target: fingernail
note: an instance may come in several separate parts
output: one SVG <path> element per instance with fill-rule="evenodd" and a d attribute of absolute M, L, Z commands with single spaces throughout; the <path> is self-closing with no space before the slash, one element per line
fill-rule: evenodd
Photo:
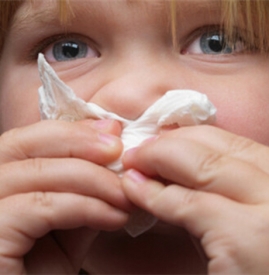
<path fill-rule="evenodd" d="M 143 145 L 148 144 L 146 143 L 152 142 L 158 139 L 160 137 L 157 135 L 155 136 L 154 136 L 143 141 L 142 144 Z"/>
<path fill-rule="evenodd" d="M 100 141 L 106 144 L 111 146 L 115 145 L 117 141 L 116 142 L 116 137 L 112 135 L 101 133 L 99 133 L 98 136 Z"/>
<path fill-rule="evenodd" d="M 108 128 L 108 127 L 112 122 L 111 120 L 105 119 L 103 120 L 98 120 L 93 123 L 93 127 L 97 129 L 104 129 Z"/>
<path fill-rule="evenodd" d="M 140 147 L 134 147 L 130 149 L 125 152 L 124 154 L 125 158 L 126 156 L 130 156 L 134 154 L 138 149 Z"/>
<path fill-rule="evenodd" d="M 128 171 L 127 170 L 126 174 L 128 178 L 132 181 L 136 183 L 142 183 L 146 181 L 147 179 L 146 177 L 137 171 L 133 169 L 132 169 Z"/>

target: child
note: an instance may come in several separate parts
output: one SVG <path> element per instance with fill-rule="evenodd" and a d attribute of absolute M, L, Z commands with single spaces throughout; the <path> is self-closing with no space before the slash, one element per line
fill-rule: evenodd
<path fill-rule="evenodd" d="M 199 0 L 173 1 L 86 1 L 70 0 L 66 4 L 67 13 L 61 19 L 58 1 L 1 1 L 0 118 L 1 135 L 0 144 L 0 269 L 2 274 L 77 274 L 81 268 L 92 274 L 268 274 L 269 239 L 268 235 L 269 223 L 269 148 L 269 114 L 268 71 L 269 67 L 267 22 L 269 7 L 269 1 L 221 1 Z M 60 76 L 84 100 L 93 102 L 128 119 L 134 119 L 169 89 L 192 89 L 205 93 L 218 109 L 217 120 L 214 126 L 183 127 L 164 132 L 156 139 L 152 139 L 125 154 L 124 165 L 128 170 L 122 180 L 104 166 L 119 157 L 122 149 L 120 137 L 121 125 L 116 121 L 105 120 L 101 121 L 88 120 L 73 123 L 61 121 L 40 121 L 37 93 L 40 84 L 36 59 L 41 51 Z M 158 217 L 160 221 L 153 229 L 136 238 L 131 238 L 122 230 L 135 206 L 144 209 Z"/>

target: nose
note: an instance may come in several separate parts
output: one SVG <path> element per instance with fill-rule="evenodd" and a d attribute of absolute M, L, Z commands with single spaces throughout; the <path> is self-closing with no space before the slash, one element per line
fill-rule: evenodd
<path fill-rule="evenodd" d="M 124 62 L 114 63 L 110 70 L 109 80 L 94 95 L 91 99 L 91 101 L 99 105 L 108 111 L 116 113 L 121 116 L 128 119 L 135 119 L 141 115 L 147 108 L 169 90 L 176 89 L 185 89 L 189 88 L 185 70 L 178 65 L 178 61 L 172 56 L 164 56 L 144 55 L 134 54 L 132 57 L 124 58 Z"/>

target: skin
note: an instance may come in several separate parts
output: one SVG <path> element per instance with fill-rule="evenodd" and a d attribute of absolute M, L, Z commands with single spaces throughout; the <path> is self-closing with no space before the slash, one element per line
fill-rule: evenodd
<path fill-rule="evenodd" d="M 0 268 L 2 273 L 76 273 L 82 266 L 92 274 L 186 274 L 190 273 L 235 274 L 267 273 L 269 212 L 267 190 L 269 181 L 268 158 L 269 130 L 263 126 L 269 124 L 268 57 L 257 53 L 237 52 L 233 54 L 210 55 L 197 51 L 197 40 L 202 33 L 194 37 L 193 33 L 202 27 L 219 24 L 219 1 L 179 1 L 178 31 L 179 49 L 173 48 L 169 25 L 169 7 L 166 1 L 84 1 L 70 0 L 73 16 L 67 26 L 62 26 L 58 19 L 56 3 L 47 1 L 25 2 L 17 12 L 6 41 L 0 63 L 0 124 L 2 135 L 0 141 L 0 170 L 1 174 L 0 209 Z M 121 127 L 117 121 L 96 121 L 90 120 L 73 123 L 58 121 L 39 121 L 37 89 L 40 85 L 35 55 L 41 50 L 62 79 L 82 98 L 129 119 L 134 119 L 169 89 L 194 89 L 206 94 L 218 109 L 217 120 L 214 125 L 189 127 L 170 130 L 130 151 L 124 157 L 124 166 L 129 170 L 121 179 L 103 166 L 120 156 L 122 148 L 120 139 Z M 52 48 L 53 42 L 40 44 L 46 38 L 65 33 L 66 29 L 79 40 L 86 41 L 91 48 L 90 53 L 84 58 L 66 62 L 53 61 Z M 135 205 L 157 215 L 161 222 L 154 229 L 133 240 L 122 229 Z"/>

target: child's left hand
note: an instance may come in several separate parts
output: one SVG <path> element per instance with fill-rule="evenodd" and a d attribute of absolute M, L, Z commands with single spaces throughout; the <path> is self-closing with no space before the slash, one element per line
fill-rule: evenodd
<path fill-rule="evenodd" d="M 268 261 L 269 257 L 269 148 L 242 137 L 232 134 L 211 126 L 197 126 L 182 128 L 165 133 L 155 140 L 150 140 L 134 150 L 128 151 L 124 157 L 125 167 L 135 169 L 127 172 L 123 179 L 124 190 L 129 199 L 135 204 L 153 214 L 160 219 L 168 223 L 183 227 L 199 239 L 209 260 L 208 270 L 209 274 L 252 274 L 269 273 Z M 165 180 L 152 180 L 158 176 Z M 141 173 L 149 177 L 144 177 Z"/>

